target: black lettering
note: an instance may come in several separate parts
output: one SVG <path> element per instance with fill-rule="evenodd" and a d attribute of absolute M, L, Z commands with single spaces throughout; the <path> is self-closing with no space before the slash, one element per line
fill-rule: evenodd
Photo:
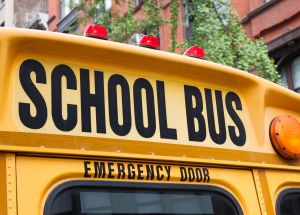
<path fill-rule="evenodd" d="M 137 179 L 142 180 L 145 178 L 142 176 L 143 172 L 142 167 L 144 166 L 141 164 L 137 164 L 137 171 L 138 175 Z"/>
<path fill-rule="evenodd" d="M 169 181 L 171 176 L 171 166 L 165 166 L 165 169 L 167 173 L 167 181 Z"/>
<path fill-rule="evenodd" d="M 62 131 L 68 131 L 73 130 L 77 123 L 77 106 L 73 104 L 67 104 L 67 115 L 66 119 L 63 118 L 62 113 L 62 77 L 66 78 L 67 89 L 71 89 L 76 90 L 77 88 L 76 77 L 74 73 L 70 67 L 66 65 L 62 64 L 57 66 L 56 66 L 53 71 L 51 77 L 51 85 L 52 83 L 51 89 L 52 95 L 51 93 L 52 99 L 52 115 L 53 121 L 57 128 Z"/>
<path fill-rule="evenodd" d="M 193 168 L 189 167 L 188 170 L 189 181 L 191 182 L 195 180 L 195 176 Z"/>
<path fill-rule="evenodd" d="M 113 171 L 114 173 L 114 168 L 113 167 L 114 163 L 110 162 L 108 162 L 108 178 L 114 178 Z"/>
<path fill-rule="evenodd" d="M 116 74 L 111 76 L 108 82 L 109 108 L 109 113 L 110 125 L 114 133 L 120 136 L 124 136 L 128 134 L 130 132 L 131 128 L 131 114 L 130 95 L 129 86 L 127 81 L 123 76 L 119 75 Z M 120 86 L 122 94 L 122 106 L 123 120 L 123 124 L 121 125 L 118 120 L 118 113 L 119 115 L 117 103 L 118 102 L 117 95 L 117 86 Z"/>
<path fill-rule="evenodd" d="M 119 180 L 120 178 L 124 179 L 126 174 L 125 173 L 125 167 L 123 163 L 117 163 L 118 172 L 118 176 Z"/>
<path fill-rule="evenodd" d="M 164 139 L 177 139 L 177 130 L 173 128 L 168 128 L 167 119 L 166 108 L 165 93 L 164 82 L 162 81 L 156 81 L 157 87 L 157 91 L 158 107 L 159 119 L 160 133 L 160 137 Z"/>
<path fill-rule="evenodd" d="M 149 180 L 154 180 L 154 169 L 153 165 L 146 165 L 147 177 L 146 179 Z"/>
<path fill-rule="evenodd" d="M 209 182 L 210 180 L 209 170 L 207 168 L 203 168 L 203 175 L 204 179 L 203 182 Z"/>
<path fill-rule="evenodd" d="M 134 179 L 135 177 L 135 171 L 134 170 L 135 168 L 133 164 L 128 164 L 128 179 Z"/>
<path fill-rule="evenodd" d="M 186 181 L 187 179 L 187 173 L 185 168 L 184 167 L 180 167 L 180 171 L 181 175 L 180 181 Z"/>
<path fill-rule="evenodd" d="M 82 69 L 81 67 L 80 72 L 81 97 L 81 107 L 82 127 L 82 131 L 85 132 L 91 132 L 91 107 L 95 107 L 96 109 L 96 118 L 95 116 L 96 121 L 97 133 L 106 133 L 105 111 L 104 92 L 103 73 L 100 71 L 94 71 L 95 85 L 95 94 L 91 94 L 90 91 L 90 87 L 89 70 L 87 69 Z"/>
<path fill-rule="evenodd" d="M 215 91 L 216 102 L 216 106 L 218 119 L 219 129 L 219 133 L 217 133 L 215 123 L 214 109 L 212 99 L 212 94 L 211 89 L 205 89 L 205 93 L 207 112 L 207 117 L 210 135 L 213 141 L 218 144 L 223 144 L 226 140 L 226 131 L 224 113 L 222 96 L 222 92 L 218 90 Z"/>
<path fill-rule="evenodd" d="M 201 169 L 200 168 L 196 168 L 196 181 L 198 182 L 202 182 L 203 178 Z"/>
<path fill-rule="evenodd" d="M 134 83 L 133 90 L 134 88 L 134 107 L 135 119 L 136 127 L 138 132 L 142 137 L 149 138 L 153 136 L 156 130 L 155 108 L 154 103 L 154 96 L 152 87 L 150 83 L 150 82 L 145 79 L 141 78 L 138 78 Z M 143 88 L 145 90 L 146 98 L 146 102 L 148 122 L 148 126 L 145 126 L 143 114 L 142 96 L 142 92 Z"/>
<path fill-rule="evenodd" d="M 239 136 L 238 137 L 235 128 L 235 126 L 228 126 L 229 131 L 229 135 L 233 143 L 238 146 L 242 146 L 245 144 L 246 140 L 246 133 L 245 128 L 241 120 L 235 110 L 235 109 L 241 111 L 242 111 L 242 106 L 241 101 L 239 97 L 236 93 L 232 92 L 229 92 L 226 96 L 225 101 L 226 99 L 226 106 L 228 113 L 235 124 L 239 132 Z M 235 103 L 235 108 L 234 110 L 233 103 Z"/>
<path fill-rule="evenodd" d="M 205 120 L 202 114 L 203 108 L 203 103 L 201 93 L 199 89 L 195 87 L 186 85 L 184 86 L 185 98 L 186 112 L 189 140 L 192 141 L 204 141 L 206 137 L 206 133 Z M 194 120 L 196 119 L 198 123 L 199 129 L 198 131 L 195 131 L 195 124 Z M 196 102 L 196 106 L 194 108 L 193 105 L 193 98 L 194 98 Z"/>
<path fill-rule="evenodd" d="M 90 165 L 90 162 L 88 161 L 84 161 L 84 171 L 85 169 L 84 177 L 90 178 L 91 176 L 89 173 L 89 171 L 92 169 L 87 165 Z"/>
<path fill-rule="evenodd" d="M 19 76 L 19 80 L 23 89 L 34 105 L 36 110 L 36 115 L 32 116 L 30 112 L 30 104 L 28 103 L 19 102 L 19 116 L 22 123 L 27 127 L 33 129 L 38 129 L 43 127 L 46 122 L 47 118 L 47 107 L 45 101 L 43 97 L 34 84 L 30 76 L 31 72 L 35 73 L 36 77 L 36 83 L 46 84 L 46 72 L 42 64 L 37 61 L 32 59 L 28 59 L 23 62 L 20 67 Z"/>
<path fill-rule="evenodd" d="M 157 165 L 156 168 L 157 176 L 157 180 L 163 180 L 164 176 L 164 174 L 161 174 L 160 171 L 163 171 L 163 167 L 161 165 Z"/>
<path fill-rule="evenodd" d="M 104 162 L 94 162 L 94 167 L 95 171 L 94 178 L 101 178 L 99 177 L 105 178 L 106 175 L 105 164 Z"/>

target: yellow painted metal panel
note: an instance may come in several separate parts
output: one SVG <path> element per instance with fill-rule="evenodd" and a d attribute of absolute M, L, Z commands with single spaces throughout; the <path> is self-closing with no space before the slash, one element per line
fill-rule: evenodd
<path fill-rule="evenodd" d="M 288 171 L 280 170 L 282 171 L 274 170 L 265 170 L 265 189 L 267 189 L 269 193 L 269 197 L 272 205 L 274 215 L 275 213 L 276 202 L 279 194 L 284 190 L 290 188 L 300 188 L 300 172 L 298 171 Z"/>
<path fill-rule="evenodd" d="M 147 183 L 154 183 L 171 184 L 186 184 L 201 185 L 208 185 L 220 187 L 228 191 L 236 198 L 243 210 L 245 215 L 256 214 L 260 214 L 260 209 L 256 195 L 251 170 L 245 170 L 230 169 L 222 168 L 208 167 L 201 165 L 184 163 L 180 163 L 175 165 L 171 163 L 160 163 L 145 161 L 140 162 L 116 160 L 89 160 L 48 158 L 34 157 L 17 157 L 17 173 L 18 177 L 17 181 L 18 195 L 18 215 L 33 214 L 42 214 L 44 205 L 47 198 L 53 189 L 57 186 L 65 182 L 77 180 L 113 181 L 116 183 L 122 181 L 130 182 L 134 183 L 138 182 Z M 185 179 L 185 171 L 195 171 L 195 179 L 190 182 L 189 179 Z M 155 171 L 153 180 L 151 180 L 147 172 L 147 165 L 153 167 Z M 96 171 L 94 167 L 102 163 L 106 169 L 106 175 L 102 172 Z M 119 170 L 119 165 L 124 166 L 125 177 L 123 180 L 123 172 Z M 203 172 L 202 179 L 196 177 L 196 171 L 199 177 L 199 171 Z"/>
<path fill-rule="evenodd" d="M 3 194 L 5 192 L 2 191 L 7 191 L 6 190 L 7 184 L 5 179 L 6 171 L 6 162 L 5 155 L 6 154 L 2 153 L 0 155 L 0 173 L 2 180 L 0 182 L 0 190 L 1 190 Z M 6 214 L 7 212 L 7 203 L 6 192 L 5 193 L 5 195 L 2 195 L 2 198 L 0 198 L 0 213 L 2 214 Z"/>
<path fill-rule="evenodd" d="M 0 149 L 10 151 L 20 150 L 29 152 L 54 153 L 63 148 L 65 154 L 77 154 L 83 152 L 96 155 L 100 152 L 119 152 L 127 154 L 134 152 L 138 156 L 157 154 L 168 157 L 172 152 L 174 157 L 216 159 L 226 161 L 242 161 L 255 163 L 280 164 L 299 166 L 299 162 L 291 162 L 280 158 L 271 146 L 269 135 L 269 125 L 273 118 L 282 114 L 291 114 L 300 121 L 300 96 L 272 83 L 238 70 L 206 61 L 189 58 L 184 56 L 111 42 L 76 36 L 25 30 L 0 29 L 0 72 L 0 96 L 1 100 L 0 123 L 0 132 L 2 137 Z M 91 132 L 83 131 L 83 115 L 86 111 L 81 112 L 83 104 L 82 83 L 80 70 L 89 70 L 89 84 L 85 89 L 95 92 L 95 83 L 103 83 L 95 80 L 94 75 L 96 70 L 103 75 L 105 117 L 100 119 L 106 130 L 97 131 L 95 108 L 91 108 Z M 113 81 L 121 81 L 111 78 L 117 74 L 129 88 L 129 109 L 130 129 L 122 133 L 123 125 L 120 84 L 113 85 Z M 68 119 L 69 108 L 76 108 L 76 124 L 64 131 L 56 124 L 53 116 L 58 113 L 57 108 L 61 105 L 54 105 L 54 100 L 60 97 L 57 89 L 61 89 L 62 112 L 60 122 Z M 30 126 L 23 122 L 37 116 L 37 108 L 44 106 L 35 100 L 45 101 L 46 111 L 46 120 L 39 125 Z M 148 92 L 153 92 L 154 114 L 152 118 L 154 129 L 147 133 L 139 131 L 148 129 L 147 111 L 152 108 L 146 99 L 146 84 L 149 88 Z M 71 81 L 64 74 L 58 78 L 54 75 L 60 72 L 62 64 L 68 67 L 75 81 Z M 110 83 L 117 92 L 117 108 L 109 113 L 109 109 L 115 105 L 113 100 L 109 106 L 109 100 L 114 97 L 109 89 Z M 196 141 L 188 133 L 193 130 L 202 134 Z M 176 132 L 176 138 L 171 138 L 166 128 Z M 141 96 L 140 106 L 136 106 L 140 92 Z M 122 129 L 113 129 L 112 124 L 122 127 Z M 111 119 L 118 113 L 117 123 Z M 24 75 L 27 67 L 30 71 L 30 75 Z M 166 120 L 159 114 L 165 111 Z M 240 138 L 245 130 L 246 139 Z M 37 71 L 32 70 L 39 70 L 42 75 L 38 78 Z M 140 107 L 142 110 L 140 115 L 136 115 Z M 143 126 L 138 126 L 141 117 Z M 222 109 L 224 113 L 224 124 L 222 120 Z M 192 129 L 189 129 L 188 122 L 192 124 Z M 37 65 L 43 69 L 33 69 Z M 71 82 L 77 86 L 67 86 Z M 36 95 L 39 91 L 42 99 Z M 161 104 L 165 98 L 165 106 Z M 34 92 L 31 97 L 29 91 Z M 224 126 L 219 129 L 219 124 Z M 220 136 L 220 130 L 224 131 Z"/>
<path fill-rule="evenodd" d="M 15 155 L 10 153 L 0 153 L 0 179 L 1 177 L 0 184 L 1 197 L 0 200 L 0 214 L 16 215 L 17 213 L 16 182 L 16 166 Z"/>
<path fill-rule="evenodd" d="M 47 74 L 46 79 L 50 84 L 36 84 L 46 103 L 48 116 L 46 122 L 41 128 L 37 129 L 28 128 L 20 121 L 20 103 L 28 103 L 33 105 L 30 99 L 21 86 L 19 76 L 15 75 L 15 93 L 14 113 L 17 129 L 21 131 L 43 133 L 66 135 L 85 136 L 104 138 L 121 139 L 179 144 L 184 145 L 204 146 L 214 148 L 224 148 L 248 151 L 261 151 L 251 143 L 251 133 L 247 133 L 249 136 L 247 142 L 242 141 L 243 146 L 237 146 L 237 141 L 234 144 L 229 135 L 228 126 L 235 127 L 237 134 L 238 130 L 229 114 L 226 110 L 225 103 L 225 96 L 235 91 L 227 87 L 217 88 L 209 84 L 201 83 L 192 83 L 188 81 L 181 80 L 180 82 L 171 80 L 167 77 L 162 77 L 152 78 L 142 73 L 135 75 L 130 74 L 130 69 L 124 69 L 120 71 L 112 71 L 104 69 L 105 65 L 99 65 L 99 67 L 92 67 L 85 65 L 76 65 L 62 61 L 45 61 L 33 55 L 29 57 L 42 64 L 45 69 Z M 217 144 L 211 138 L 208 128 L 208 124 L 206 103 L 204 98 L 202 98 L 204 104 L 202 115 L 205 116 L 205 128 L 198 128 L 196 123 L 195 130 L 203 129 L 206 137 L 201 141 L 191 141 L 188 136 L 187 119 L 186 113 L 184 87 L 185 85 L 196 86 L 200 89 L 201 94 L 204 96 L 204 88 L 212 90 L 211 91 L 214 104 L 216 99 L 214 94 L 215 90 L 222 92 L 222 106 L 225 116 L 227 138 L 223 144 Z M 62 63 L 68 66 L 76 77 L 77 90 L 67 89 L 66 83 L 63 80 L 62 87 L 63 100 L 62 103 L 62 118 L 68 119 L 67 105 L 76 105 L 77 109 L 77 122 L 75 127 L 70 131 L 62 131 L 53 123 L 54 113 L 50 111 L 53 104 L 53 100 L 51 92 L 52 87 L 51 78 L 55 72 L 55 68 Z M 103 71 L 104 82 L 98 82 L 99 85 L 103 83 L 104 87 L 105 119 L 101 118 L 100 123 L 105 125 L 105 131 L 97 132 L 96 116 L 95 112 L 91 111 L 91 117 L 87 118 L 91 121 L 91 131 L 87 132 L 83 132 L 83 117 L 81 100 L 82 96 L 80 88 L 84 85 L 80 81 L 80 69 L 88 69 L 90 78 L 90 85 L 88 87 L 91 92 L 95 92 L 95 86 L 94 71 Z M 138 131 L 137 121 L 135 114 L 138 110 L 134 107 L 138 103 L 135 98 L 135 94 L 134 86 L 140 78 L 146 79 L 151 86 L 154 96 L 155 111 L 154 124 L 156 128 L 153 136 L 145 138 Z M 122 76 L 129 86 L 131 123 L 130 130 L 127 135 L 116 134 L 111 127 L 116 123 L 111 122 L 113 115 L 117 114 L 118 118 L 119 124 L 123 124 L 122 102 L 125 107 L 125 102 L 121 100 L 122 95 L 121 91 L 117 93 L 118 101 L 118 113 L 110 113 L 111 109 L 109 105 L 109 101 L 114 95 L 109 93 L 109 81 L 115 80 L 112 76 L 117 74 Z M 167 138 L 163 138 L 159 128 L 162 120 L 159 116 L 158 111 L 159 106 L 157 97 L 158 91 L 157 89 L 159 80 L 163 80 L 164 86 L 164 91 L 160 91 L 165 96 L 166 102 L 166 109 L 168 124 L 170 128 L 176 129 L 176 139 Z M 245 106 L 245 99 L 240 98 L 243 105 L 243 110 L 235 112 L 246 127 L 247 117 L 247 109 Z M 146 106 L 146 101 L 143 101 L 144 109 L 143 115 L 145 127 L 149 126 L 147 111 L 150 106 Z M 25 59 L 21 58 L 16 65 L 16 75 L 20 72 L 20 65 L 29 60 L 27 55 Z M 32 115 L 36 115 L 35 108 L 32 108 Z M 248 125 L 247 131 L 251 130 Z M 215 117 L 217 114 L 215 107 Z M 236 91 L 238 95 L 243 96 Z M 102 100 L 97 101 L 102 103 Z"/>

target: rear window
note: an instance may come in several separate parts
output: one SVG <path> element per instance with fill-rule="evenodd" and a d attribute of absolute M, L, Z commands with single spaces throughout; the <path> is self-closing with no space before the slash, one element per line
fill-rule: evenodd
<path fill-rule="evenodd" d="M 163 214 L 170 215 L 174 214 L 197 215 L 234 215 L 243 214 L 237 202 L 227 191 L 213 186 L 177 185 L 159 185 L 155 184 L 147 185 L 135 183 L 95 183 L 88 181 L 83 185 L 81 181 L 79 187 L 76 183 L 71 186 L 64 186 L 57 189 L 49 196 L 45 208 L 44 215 L 94 215 L 141 214 Z"/>
<path fill-rule="evenodd" d="M 300 213 L 300 188 L 289 188 L 291 189 L 287 189 L 280 193 L 280 194 L 277 200 L 277 204 L 276 208 L 277 212 L 278 215 L 299 215 Z"/>

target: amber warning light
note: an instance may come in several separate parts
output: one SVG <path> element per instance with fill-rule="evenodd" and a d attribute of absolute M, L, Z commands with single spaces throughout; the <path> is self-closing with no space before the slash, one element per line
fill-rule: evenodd
<path fill-rule="evenodd" d="M 84 36 L 89 37 L 100 39 L 108 40 L 107 39 L 107 31 L 105 27 L 97 24 L 89 24 L 84 33 Z"/>
<path fill-rule="evenodd" d="M 286 115 L 276 117 L 271 123 L 270 130 L 270 135 L 271 141 L 276 151 L 284 157 L 288 159 L 295 159 L 300 158 L 300 124 L 298 120 L 290 116 Z"/>

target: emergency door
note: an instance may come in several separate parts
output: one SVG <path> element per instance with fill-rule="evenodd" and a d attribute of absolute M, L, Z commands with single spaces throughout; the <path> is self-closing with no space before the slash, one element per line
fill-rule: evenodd
<path fill-rule="evenodd" d="M 144 161 L 136 161 L 116 159 L 84 159 L 33 157 L 16 157 L 17 165 L 17 183 L 18 215 L 37 215 L 98 214 L 146 214 L 212 214 L 216 215 L 221 214 L 241 214 L 248 215 L 261 214 L 251 170 L 245 170 L 211 167 L 200 164 L 179 163 Z"/>

